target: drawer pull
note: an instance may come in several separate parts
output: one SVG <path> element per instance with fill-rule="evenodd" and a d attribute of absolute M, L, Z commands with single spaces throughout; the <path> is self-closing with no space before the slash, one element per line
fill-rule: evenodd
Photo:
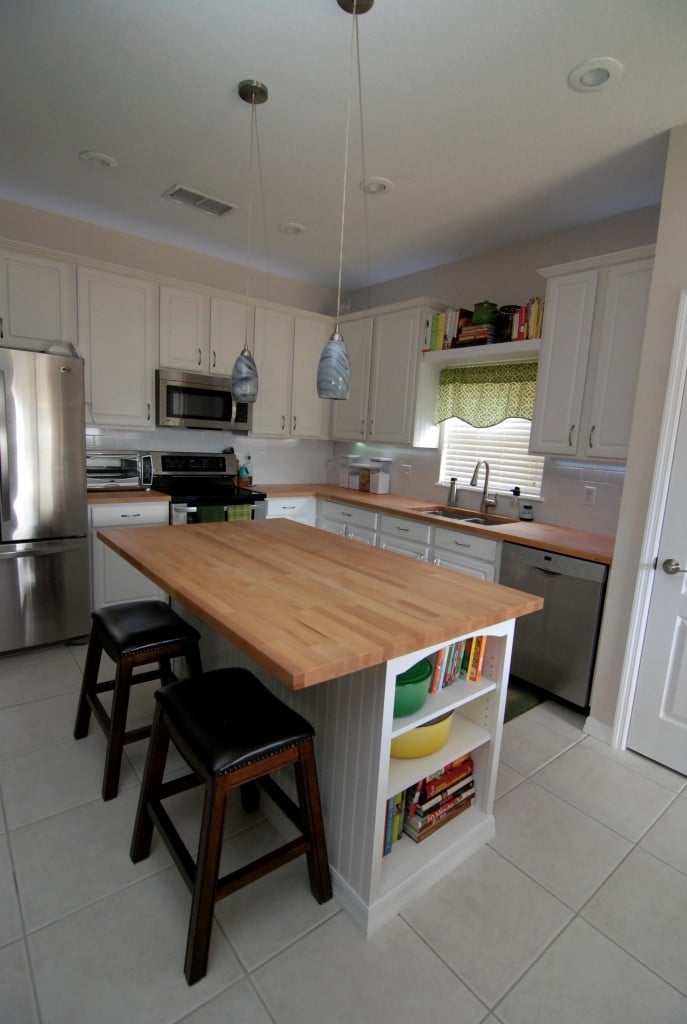
<path fill-rule="evenodd" d="M 137 518 L 141 516 L 141 513 L 122 513 L 121 515 L 120 513 L 120 518 Z"/>

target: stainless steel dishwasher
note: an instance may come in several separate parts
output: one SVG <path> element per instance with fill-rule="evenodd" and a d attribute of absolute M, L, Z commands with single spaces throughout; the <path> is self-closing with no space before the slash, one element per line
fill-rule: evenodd
<path fill-rule="evenodd" d="M 517 619 L 511 665 L 511 675 L 543 691 L 584 711 L 588 711 L 592 678 L 607 575 L 607 565 L 506 542 L 503 547 L 499 582 L 504 585 L 540 596 L 544 599 L 544 609 Z"/>

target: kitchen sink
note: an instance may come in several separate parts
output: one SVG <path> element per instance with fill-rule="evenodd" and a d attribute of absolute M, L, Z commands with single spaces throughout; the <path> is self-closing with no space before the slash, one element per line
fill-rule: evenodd
<path fill-rule="evenodd" d="M 506 517 L 488 514 L 476 514 L 470 511 L 449 506 L 442 506 L 428 509 L 416 510 L 423 514 L 441 517 L 450 520 L 463 523 L 484 526 L 493 526 L 506 525 L 514 521 Z"/>

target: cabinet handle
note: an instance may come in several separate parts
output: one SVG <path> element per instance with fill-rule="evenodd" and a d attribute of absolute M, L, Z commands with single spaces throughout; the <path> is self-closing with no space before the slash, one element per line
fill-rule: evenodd
<path fill-rule="evenodd" d="M 147 421 L 150 422 L 151 418 L 151 405 L 149 401 L 147 404 L 146 402 L 147 414 Z"/>
<path fill-rule="evenodd" d="M 141 513 L 126 514 L 124 513 L 125 514 L 120 514 L 120 518 L 136 518 L 141 516 Z"/>
<path fill-rule="evenodd" d="M 433 564 L 438 567 L 440 567 L 441 563 L 440 559 L 439 558 L 435 558 L 433 561 Z"/>
<path fill-rule="evenodd" d="M 283 432 L 285 429 L 285 415 L 282 415 L 281 420 L 281 428 Z"/>
<path fill-rule="evenodd" d="M 352 512 L 342 511 L 342 516 L 345 517 L 352 517 Z"/>
<path fill-rule="evenodd" d="M 573 423 L 570 428 L 569 433 L 568 442 L 568 446 L 571 447 L 573 446 L 573 440 L 572 442 L 573 434 L 576 425 Z"/>
<path fill-rule="evenodd" d="M 293 418 L 293 422 L 292 429 L 294 432 L 296 429 L 296 417 L 294 414 Z"/>
<path fill-rule="evenodd" d="M 202 354 L 200 346 L 197 351 L 198 351 L 197 365 L 200 366 L 201 364 L 202 358 Z"/>
<path fill-rule="evenodd" d="M 453 542 L 454 546 L 461 547 L 469 549 L 471 547 L 471 543 L 469 542 L 461 542 L 457 540 Z"/>
<path fill-rule="evenodd" d="M 409 528 L 398 526 L 395 528 L 400 532 L 405 532 L 405 533 L 409 532 Z"/>
<path fill-rule="evenodd" d="M 216 368 L 217 359 L 215 350 L 213 350 L 212 355 L 212 369 Z"/>
<path fill-rule="evenodd" d="M 361 420 L 361 426 L 360 433 L 364 438 L 365 432 L 365 419 Z"/>
<path fill-rule="evenodd" d="M 590 450 L 593 448 L 593 436 L 596 428 L 595 425 L 592 425 L 589 435 L 588 446 Z"/>
<path fill-rule="evenodd" d="M 370 436 L 374 436 L 374 419 L 370 419 L 368 427 L 368 432 Z"/>

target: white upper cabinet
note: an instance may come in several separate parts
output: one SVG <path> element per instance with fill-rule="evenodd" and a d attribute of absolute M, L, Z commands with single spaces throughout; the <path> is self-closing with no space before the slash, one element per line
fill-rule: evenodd
<path fill-rule="evenodd" d="M 231 376 L 234 363 L 246 340 L 247 307 L 245 302 L 164 285 L 160 289 L 160 365 L 195 372 Z"/>
<path fill-rule="evenodd" d="M 323 347 L 331 333 L 332 325 L 329 321 L 296 315 L 294 325 L 293 361 L 291 403 L 291 436 L 304 438 L 327 439 L 329 432 L 330 409 L 331 401 L 317 396 L 317 369 L 320 355 Z"/>
<path fill-rule="evenodd" d="M 320 352 L 331 331 L 331 322 L 325 318 L 306 317 L 275 309 L 269 309 L 257 306 L 255 310 L 255 324 L 253 353 L 258 370 L 259 380 L 258 398 L 253 408 L 252 433 L 259 435 L 327 439 L 329 424 L 329 402 L 317 396 L 316 373 Z"/>
<path fill-rule="evenodd" d="M 436 447 L 438 431 L 431 422 L 437 390 L 424 388 L 419 373 L 422 335 L 426 322 L 439 307 L 405 304 L 399 308 L 377 311 L 372 315 L 343 321 L 341 328 L 351 361 L 351 391 L 347 402 L 333 402 L 332 425 L 332 439 L 359 440 Z"/>
<path fill-rule="evenodd" d="M 17 341 L 25 348 L 45 348 L 45 342 L 70 342 L 76 345 L 76 272 L 74 264 L 11 251 L 0 251 L 0 344 L 11 346 Z"/>
<path fill-rule="evenodd" d="M 653 261 L 648 249 L 617 254 L 598 261 L 584 261 L 575 265 L 578 269 L 555 268 L 542 272 L 548 277 L 545 312 L 530 449 L 534 452 L 589 458 L 626 459 L 645 324 Z"/>
<path fill-rule="evenodd" d="M 153 427 L 155 423 L 153 385 L 158 329 L 158 286 L 147 280 L 85 267 L 77 267 L 79 345 L 85 360 L 87 423 L 122 426 Z"/>

